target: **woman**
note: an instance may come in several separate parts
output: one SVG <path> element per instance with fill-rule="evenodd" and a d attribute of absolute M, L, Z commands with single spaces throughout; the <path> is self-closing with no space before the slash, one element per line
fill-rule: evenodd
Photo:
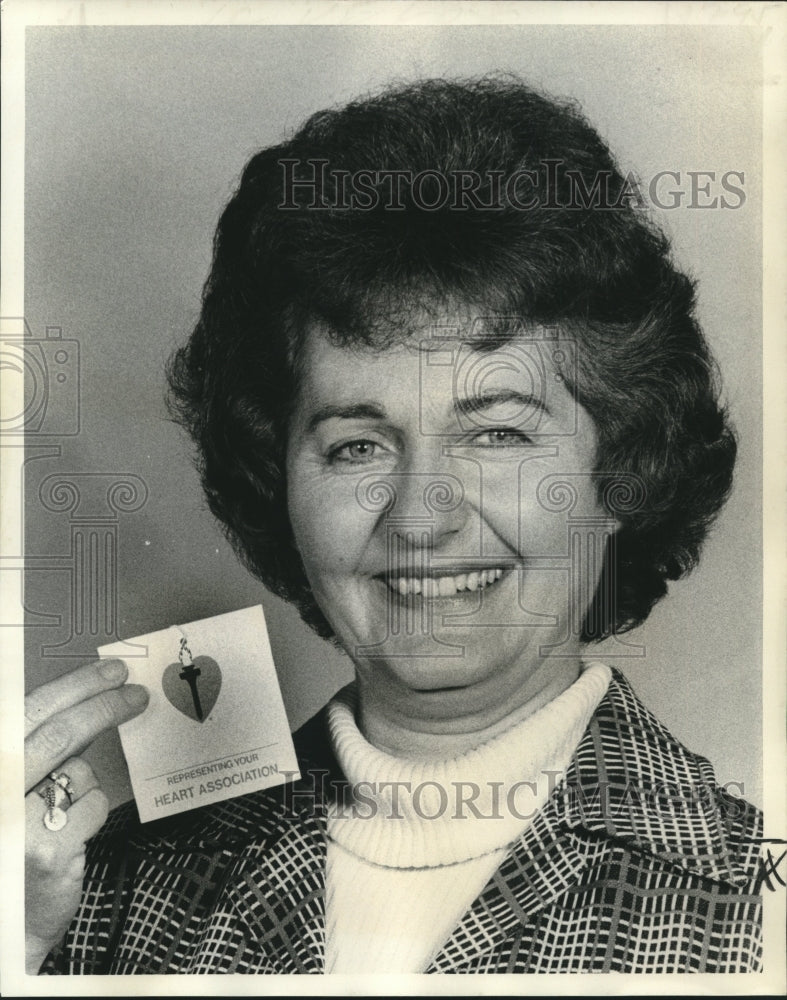
<path fill-rule="evenodd" d="M 219 223 L 200 321 L 170 369 L 173 408 L 194 438 L 208 502 L 249 569 L 352 658 L 357 679 L 296 735 L 302 780 L 141 828 L 130 806 L 105 819 L 105 801 L 79 751 L 100 731 L 144 710 L 145 693 L 125 681 L 123 664 L 92 665 L 33 692 L 28 705 L 28 963 L 32 971 L 87 972 L 749 971 L 759 967 L 759 906 L 754 892 L 759 814 L 717 787 L 708 761 L 690 754 L 639 702 L 622 675 L 584 656 L 584 646 L 641 624 L 672 580 L 689 571 L 730 486 L 736 442 L 718 400 L 711 359 L 693 314 L 693 284 L 672 265 L 664 236 L 649 223 L 601 139 L 576 111 L 509 79 L 428 81 L 313 116 L 288 142 L 255 155 Z"/>

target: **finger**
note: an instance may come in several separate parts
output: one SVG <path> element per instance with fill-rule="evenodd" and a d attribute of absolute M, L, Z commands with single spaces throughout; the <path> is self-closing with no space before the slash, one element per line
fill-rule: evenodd
<path fill-rule="evenodd" d="M 68 779 L 70 798 L 68 792 L 63 798 L 60 808 L 66 809 L 93 788 L 98 787 L 98 781 L 91 766 L 82 757 L 71 757 L 58 766 L 56 770 L 50 773 L 59 775 L 61 779 Z M 37 785 L 34 790 L 43 800 L 44 796 L 42 793 L 52 780 L 50 775 Z"/>
<path fill-rule="evenodd" d="M 25 736 L 54 715 L 105 690 L 117 687 L 125 681 L 128 675 L 128 669 L 122 661 L 114 659 L 94 662 L 64 675 L 35 689 L 25 697 Z"/>
<path fill-rule="evenodd" d="M 46 804 L 35 796 L 28 796 L 28 827 L 26 839 L 26 877 L 35 878 L 63 875 L 74 859 L 83 860 L 85 843 L 101 829 L 108 815 L 108 799 L 100 788 L 92 788 L 68 811 L 65 825 L 57 830 L 50 830 L 43 824 L 47 809 Z"/>
<path fill-rule="evenodd" d="M 84 843 L 96 834 L 105 823 L 109 812 L 107 795 L 97 787 L 90 790 L 76 802 L 68 812 L 68 827 L 72 843 L 78 843 L 80 852 L 84 849 Z"/>
<path fill-rule="evenodd" d="M 139 714 L 148 705 L 148 691 L 140 685 L 124 685 L 121 689 L 105 691 L 57 714 L 42 724 L 29 735 L 25 742 L 25 787 L 29 790 L 59 766 L 64 759 L 79 753 L 103 731 L 118 726 Z"/>

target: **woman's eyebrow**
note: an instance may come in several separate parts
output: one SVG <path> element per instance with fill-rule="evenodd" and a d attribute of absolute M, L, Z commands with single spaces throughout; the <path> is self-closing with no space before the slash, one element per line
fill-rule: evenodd
<path fill-rule="evenodd" d="M 370 401 L 351 404 L 328 404 L 318 409 L 310 418 L 307 427 L 308 432 L 313 431 L 320 423 L 332 418 L 349 419 L 371 419 L 382 420 L 386 418 L 386 412 L 376 403 Z"/>
<path fill-rule="evenodd" d="M 457 415 L 469 415 L 501 404 L 514 403 L 525 409 L 536 409 L 551 417 L 551 411 L 544 401 L 537 396 L 511 389 L 488 390 L 479 394 L 464 398 L 454 399 L 454 409 Z"/>

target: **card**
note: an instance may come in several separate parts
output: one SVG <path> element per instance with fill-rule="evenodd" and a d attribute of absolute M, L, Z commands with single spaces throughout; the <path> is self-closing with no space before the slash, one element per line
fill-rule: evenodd
<path fill-rule="evenodd" d="M 177 626 L 99 648 L 99 657 L 123 659 L 129 669 L 129 682 L 143 684 L 151 695 L 146 711 L 118 728 L 141 821 L 146 822 L 280 784 L 299 777 L 298 765 L 272 657 L 262 606 L 257 606 Z M 128 641 L 141 646 L 142 656 L 128 657 Z"/>

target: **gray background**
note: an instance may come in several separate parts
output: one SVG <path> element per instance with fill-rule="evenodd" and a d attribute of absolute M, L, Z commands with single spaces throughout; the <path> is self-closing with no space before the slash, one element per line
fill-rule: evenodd
<path fill-rule="evenodd" d="M 291 609 L 269 594 L 239 566 L 205 509 L 182 432 L 168 422 L 163 404 L 162 363 L 195 321 L 214 225 L 246 159 L 261 146 L 277 141 L 313 111 L 393 80 L 512 70 L 555 95 L 575 97 L 627 168 L 646 180 L 661 170 L 744 170 L 747 201 L 738 211 L 676 209 L 655 214 L 672 235 L 679 262 L 700 280 L 700 317 L 720 364 L 741 446 L 734 493 L 707 546 L 700 570 L 672 587 L 645 626 L 625 638 L 644 646 L 645 657 L 618 660 L 644 700 L 682 741 L 714 762 L 721 781 L 742 782 L 747 798 L 761 802 L 761 168 L 760 39 L 757 30 L 738 27 L 367 27 L 37 28 L 27 30 L 25 246 L 26 319 L 37 338 L 52 324 L 80 343 L 80 434 L 56 439 L 61 457 L 28 458 L 26 532 L 28 554 L 51 557 L 51 565 L 27 574 L 26 607 L 31 612 L 62 616 L 60 626 L 30 617 L 27 685 L 50 678 L 86 659 L 44 654 L 42 648 L 68 639 L 73 581 L 62 561 L 70 546 L 69 515 L 45 510 L 38 499 L 39 483 L 52 472 L 134 473 L 146 482 L 150 495 L 141 510 L 119 516 L 118 634 L 123 638 L 257 603 L 264 605 L 284 699 L 294 729 L 351 676 L 347 659 L 307 631 Z M 105 736 L 91 752 L 115 802 L 130 794 L 116 736 Z M 593 656 L 617 651 L 604 645 L 590 649 Z"/>

